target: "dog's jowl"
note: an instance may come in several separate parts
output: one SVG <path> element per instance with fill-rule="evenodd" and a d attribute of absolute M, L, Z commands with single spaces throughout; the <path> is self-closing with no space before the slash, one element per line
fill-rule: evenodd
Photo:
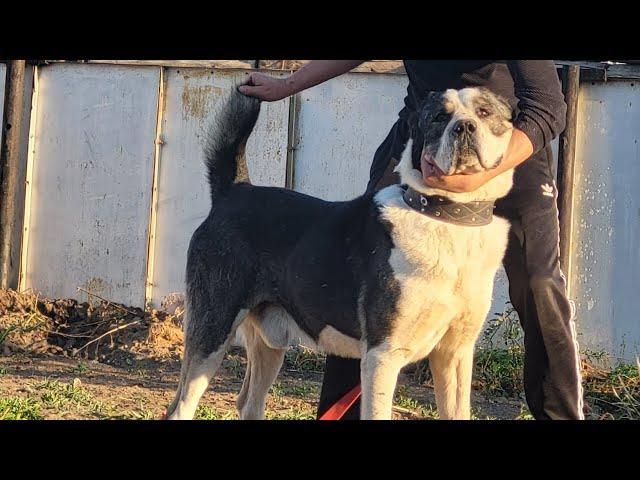
<path fill-rule="evenodd" d="M 428 356 L 433 374 L 440 419 L 465 419 L 470 417 L 470 388 L 474 345 L 490 306 L 494 277 L 506 248 L 508 222 L 491 215 L 493 201 L 507 194 L 512 185 L 512 171 L 500 174 L 472 193 L 454 193 L 427 188 L 422 180 L 421 165 L 429 164 L 447 174 L 467 174 L 497 167 L 512 135 L 509 105 L 487 90 L 473 88 L 431 95 L 423 105 L 399 168 L 402 183 L 346 202 L 328 202 L 285 189 L 253 186 L 247 183 L 235 183 L 237 162 L 259 115 L 259 101 L 234 92 L 222 105 L 205 154 L 212 201 L 211 213 L 193 234 L 189 247 L 186 274 L 185 349 L 177 395 L 168 410 L 169 419 L 192 419 L 199 401 L 220 364 L 238 328 L 242 334 L 248 357 L 247 371 L 237 404 L 242 419 L 264 419 L 266 395 L 281 368 L 286 347 L 300 342 L 335 355 L 361 359 L 362 383 L 362 419 L 390 419 L 393 394 L 401 367 Z"/>

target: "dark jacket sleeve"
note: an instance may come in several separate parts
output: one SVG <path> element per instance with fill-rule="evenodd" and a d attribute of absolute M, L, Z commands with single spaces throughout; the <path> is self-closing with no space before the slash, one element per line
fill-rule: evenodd
<path fill-rule="evenodd" d="M 507 63 L 514 81 L 515 95 L 518 99 L 518 114 L 513 126 L 524 132 L 533 144 L 534 154 L 544 148 L 564 130 L 566 117 L 566 104 L 554 63 L 550 60 L 514 60 Z"/>

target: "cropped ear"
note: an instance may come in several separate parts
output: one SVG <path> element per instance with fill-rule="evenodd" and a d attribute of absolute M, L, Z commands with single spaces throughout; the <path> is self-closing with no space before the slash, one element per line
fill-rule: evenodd
<path fill-rule="evenodd" d="M 406 121 L 408 129 L 408 132 L 409 138 L 415 138 L 415 135 L 418 129 L 418 116 L 417 112 L 416 112 L 411 111 L 407 116 Z"/>
<path fill-rule="evenodd" d="M 416 137 L 413 138 L 411 155 L 412 163 L 413 168 L 421 172 L 421 156 L 424 142 L 424 138 L 422 134 L 418 130 Z"/>
<path fill-rule="evenodd" d="M 420 130 L 419 125 L 419 113 L 415 111 L 410 111 L 406 118 L 406 122 L 408 130 L 409 137 L 412 141 L 411 146 L 410 145 L 411 150 L 412 166 L 416 169 L 420 170 L 420 164 L 419 157 L 416 165 L 416 148 L 421 150 L 423 142 L 423 137 Z"/>

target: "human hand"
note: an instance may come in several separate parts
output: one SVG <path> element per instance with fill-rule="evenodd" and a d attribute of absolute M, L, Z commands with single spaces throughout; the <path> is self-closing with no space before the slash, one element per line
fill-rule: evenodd
<path fill-rule="evenodd" d="M 278 78 L 259 73 L 252 73 L 247 83 L 238 87 L 238 91 L 245 95 L 257 98 L 264 101 L 275 101 L 283 99 L 290 95 L 286 78 Z"/>

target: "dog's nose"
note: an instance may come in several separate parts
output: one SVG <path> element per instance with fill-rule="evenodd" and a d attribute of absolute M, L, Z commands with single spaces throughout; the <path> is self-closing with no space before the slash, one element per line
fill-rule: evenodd
<path fill-rule="evenodd" d="M 476 132 L 476 123 L 472 120 L 460 120 L 454 125 L 453 130 L 456 135 L 460 135 L 465 132 L 470 134 Z"/>

